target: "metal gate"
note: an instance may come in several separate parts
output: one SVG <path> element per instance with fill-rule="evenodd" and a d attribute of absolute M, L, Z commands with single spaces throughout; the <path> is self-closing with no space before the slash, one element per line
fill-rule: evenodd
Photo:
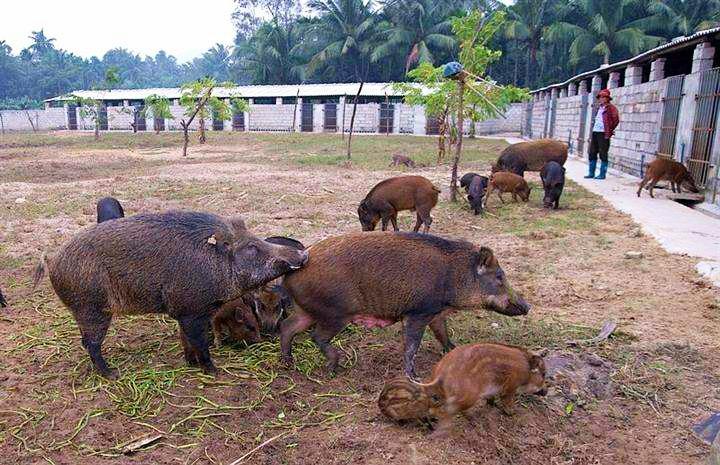
<path fill-rule="evenodd" d="M 550 101 L 550 110 L 548 135 L 546 136 L 549 138 L 553 138 L 554 134 L 557 108 L 557 97 L 552 97 Z"/>
<path fill-rule="evenodd" d="M 588 106 L 589 95 L 585 92 L 581 97 L 581 108 L 579 126 L 577 138 L 576 140 L 577 152 L 581 157 L 584 152 L 584 149 L 586 137 L 585 138 L 586 125 Z"/>
<path fill-rule="evenodd" d="M 524 124 L 522 134 L 527 138 L 532 139 L 532 116 L 534 103 L 531 101 L 525 105 Z"/>
<path fill-rule="evenodd" d="M 379 111 L 379 133 L 388 134 L 393 133 L 394 108 L 394 104 L 388 103 L 381 103 Z"/>
<path fill-rule="evenodd" d="M 99 129 L 102 130 L 108 130 L 108 121 L 107 106 L 102 104 L 100 104 L 98 110 L 98 119 Z"/>
<path fill-rule="evenodd" d="M 720 98 L 720 68 L 716 68 L 702 72 L 700 78 L 699 89 L 696 98 L 697 102 L 693 130 L 693 136 L 690 156 L 688 160 L 688 168 L 699 187 L 705 187 L 711 170 L 710 158 L 715 130 L 715 126 Z"/>
<path fill-rule="evenodd" d="M 68 129 L 73 130 L 77 130 L 77 111 L 76 113 L 77 106 L 75 105 L 68 105 L 67 107 Z"/>
<path fill-rule="evenodd" d="M 314 106 L 312 102 L 303 102 L 301 109 L 301 132 L 313 132 L 313 114 Z"/>
<path fill-rule="evenodd" d="M 235 131 L 245 131 L 245 123 L 244 112 L 235 112 L 233 113 L 232 122 L 232 130 Z"/>
<path fill-rule="evenodd" d="M 163 118 L 153 118 L 154 130 L 157 132 L 164 131 L 165 129 L 165 119 Z"/>
<path fill-rule="evenodd" d="M 669 77 L 666 94 L 663 100 L 663 110 L 661 128 L 656 156 L 670 159 L 674 159 L 674 149 L 679 115 L 683 93 L 682 94 L 684 79 L 684 75 Z"/>
<path fill-rule="evenodd" d="M 324 131 L 329 132 L 337 132 L 337 103 L 326 103 L 324 106 Z"/>
<path fill-rule="evenodd" d="M 221 119 L 216 117 L 216 115 L 213 115 L 212 125 L 212 129 L 215 131 L 220 131 L 224 130 L 224 121 Z"/>
<path fill-rule="evenodd" d="M 440 118 L 433 116 L 426 116 L 426 126 L 425 131 L 426 135 L 439 135 L 440 131 L 440 122 L 441 122 Z"/>
<path fill-rule="evenodd" d="M 146 120 L 144 112 L 144 106 L 140 105 L 135 107 L 134 118 L 134 122 L 136 131 L 146 131 Z"/>

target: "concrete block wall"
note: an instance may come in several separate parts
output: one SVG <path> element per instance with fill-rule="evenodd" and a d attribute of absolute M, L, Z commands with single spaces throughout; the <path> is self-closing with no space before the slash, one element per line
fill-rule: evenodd
<path fill-rule="evenodd" d="M 532 110 L 532 130 L 533 138 L 542 138 L 544 134 L 545 126 L 545 117 L 546 113 L 549 109 L 546 104 L 546 100 L 543 95 L 543 97 L 535 101 Z"/>
<path fill-rule="evenodd" d="M 249 120 L 247 128 L 251 131 L 292 132 L 293 112 L 295 106 L 292 104 L 259 105 L 251 104 L 248 119 Z M 314 125 L 317 124 L 317 119 L 314 113 Z M 323 124 L 321 119 L 320 124 Z"/>
<path fill-rule="evenodd" d="M 135 108 L 131 105 L 126 107 L 108 107 L 107 111 L 108 115 L 108 128 L 112 130 L 130 130 L 132 129 L 130 125 L 134 120 L 134 114 Z"/>
<path fill-rule="evenodd" d="M 358 104 L 355 119 L 353 131 L 355 133 L 377 133 L 379 126 L 379 104 L 375 103 L 369 103 L 367 104 Z M 345 131 L 349 132 L 353 106 L 348 103 L 345 116 Z"/>
<path fill-rule="evenodd" d="M 415 115 L 416 113 L 413 106 L 404 104 L 395 104 L 395 112 L 397 116 L 399 121 L 398 125 L 396 132 L 403 134 L 413 134 L 415 130 Z M 423 134 L 424 132 L 424 126 L 423 128 Z"/>
<path fill-rule="evenodd" d="M 521 121 L 524 115 L 522 103 L 510 104 L 505 113 L 504 118 L 497 118 L 481 121 L 475 123 L 475 131 L 476 135 L 484 135 L 502 133 L 520 133 Z M 465 127 L 469 127 L 469 125 L 473 123 L 469 121 L 465 124 Z"/>
<path fill-rule="evenodd" d="M 67 127 L 67 120 L 65 108 L 61 107 L 59 108 L 51 108 L 39 110 L 8 110 L 0 111 L 2 118 L 0 121 L 4 130 L 9 130 L 32 131 L 32 126 L 28 118 L 28 113 L 37 130 L 42 130 L 63 129 Z"/>
<path fill-rule="evenodd" d="M 571 143 L 575 144 L 580 128 L 580 122 L 582 99 L 580 95 L 558 98 L 556 102 L 556 115 L 555 128 L 553 138 L 560 141 L 567 143 L 569 134 Z"/>

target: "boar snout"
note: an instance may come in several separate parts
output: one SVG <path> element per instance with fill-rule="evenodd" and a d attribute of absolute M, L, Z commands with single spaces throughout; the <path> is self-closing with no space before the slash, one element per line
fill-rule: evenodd
<path fill-rule="evenodd" d="M 511 297 L 507 295 L 495 295 L 488 298 L 486 304 L 487 308 L 498 313 L 508 316 L 519 316 L 526 315 L 532 307 L 520 296 Z"/>
<path fill-rule="evenodd" d="M 548 392 L 547 387 L 543 386 L 543 388 L 535 393 L 538 395 L 541 396 L 546 396 Z"/>

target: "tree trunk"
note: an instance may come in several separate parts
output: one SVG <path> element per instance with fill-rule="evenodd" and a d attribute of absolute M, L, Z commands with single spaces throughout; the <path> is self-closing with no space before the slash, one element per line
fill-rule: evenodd
<path fill-rule="evenodd" d="M 453 161 L 451 181 L 451 200 L 456 203 L 457 200 L 457 180 L 458 166 L 460 159 L 462 147 L 463 131 L 463 116 L 464 94 L 464 82 L 461 78 L 458 82 L 458 88 L 459 98 L 457 118 L 457 139 L 455 155 Z"/>
<path fill-rule="evenodd" d="M 346 109 L 347 97 L 346 95 L 343 99 L 342 116 L 341 136 L 341 140 L 344 141 L 345 121 Z"/>
<path fill-rule="evenodd" d="M 347 160 L 351 160 L 351 141 L 352 137 L 357 106 L 358 100 L 364 84 L 364 81 L 361 81 L 359 86 L 358 91 L 355 97 L 353 105 L 353 110 L 351 116 L 347 149 Z"/>
<path fill-rule="evenodd" d="M 203 145 L 206 141 L 205 126 L 205 119 L 206 118 L 202 117 L 199 120 L 199 143 Z"/>
<path fill-rule="evenodd" d="M 96 119 L 95 123 L 94 132 L 94 140 L 97 141 L 100 139 L 99 125 L 100 123 Z"/>
<path fill-rule="evenodd" d="M 293 115 L 292 132 L 296 132 L 296 119 L 298 103 L 300 89 L 299 86 L 296 95 L 296 97 L 294 107 Z"/>
<path fill-rule="evenodd" d="M 187 123 L 183 120 L 182 119 L 180 123 L 183 130 L 183 157 L 187 157 L 187 150 L 189 142 L 189 135 L 188 131 L 189 127 L 189 123 Z"/>
<path fill-rule="evenodd" d="M 4 135 L 5 134 L 4 121 L 1 110 L 0 113 L 0 133 Z"/>
<path fill-rule="evenodd" d="M 24 111 L 34 133 L 38 131 L 37 130 L 35 123 L 33 121 L 29 111 L 27 110 Z"/>

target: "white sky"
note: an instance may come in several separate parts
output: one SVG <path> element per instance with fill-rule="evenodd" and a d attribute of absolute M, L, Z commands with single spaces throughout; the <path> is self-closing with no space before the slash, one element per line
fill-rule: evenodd
<path fill-rule="evenodd" d="M 86 58 L 94 55 L 100 57 L 111 48 L 123 47 L 136 54 L 153 56 L 158 50 L 164 50 L 182 62 L 190 60 L 200 55 L 216 43 L 231 45 L 235 36 L 231 17 L 234 7 L 234 0 L 6 0 L 0 0 L 0 40 L 5 40 L 16 54 L 31 43 L 28 37 L 31 32 L 43 28 L 47 37 L 56 38 L 55 46 Z"/>

